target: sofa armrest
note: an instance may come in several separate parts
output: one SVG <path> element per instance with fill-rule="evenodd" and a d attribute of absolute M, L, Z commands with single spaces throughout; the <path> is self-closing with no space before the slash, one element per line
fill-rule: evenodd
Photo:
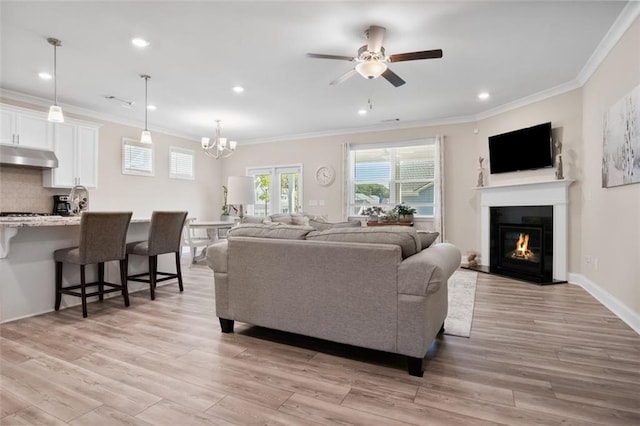
<path fill-rule="evenodd" d="M 432 246 L 404 260 L 400 265 L 398 269 L 398 293 L 403 294 L 421 296 L 425 296 L 431 293 L 437 292 L 442 284 L 446 284 L 448 279 L 460 265 L 461 261 L 461 253 L 457 247 L 448 243 L 441 243 Z"/>
<path fill-rule="evenodd" d="M 226 240 L 214 244 L 208 247 L 206 253 L 206 258 L 208 266 L 216 273 L 228 273 L 228 241 Z"/>

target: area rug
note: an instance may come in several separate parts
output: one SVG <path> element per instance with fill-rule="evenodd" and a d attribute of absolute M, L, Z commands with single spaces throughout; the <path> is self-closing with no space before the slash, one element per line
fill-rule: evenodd
<path fill-rule="evenodd" d="M 445 334 L 463 337 L 469 337 L 470 335 L 475 299 L 476 283 L 478 273 L 473 271 L 457 270 L 450 278 L 448 282 L 448 314 L 445 320 Z"/>

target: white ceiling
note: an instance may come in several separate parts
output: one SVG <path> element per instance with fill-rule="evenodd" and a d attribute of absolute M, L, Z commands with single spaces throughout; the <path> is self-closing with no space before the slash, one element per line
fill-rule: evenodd
<path fill-rule="evenodd" d="M 148 101 L 159 109 L 149 113 L 149 129 L 164 129 L 199 140 L 200 136 L 212 136 L 216 118 L 222 120 L 222 135 L 243 142 L 294 135 L 380 127 L 387 120 L 399 119 L 401 123 L 434 121 L 477 114 L 575 80 L 627 2 L 612 1 L 486 2 L 391 2 L 205 1 L 44 2 L 6 1 L 1 2 L 1 88 L 50 100 L 53 94 L 53 81 L 41 81 L 36 74 L 53 69 L 53 49 L 46 41 L 47 36 L 59 38 L 64 43 L 58 50 L 58 92 L 60 105 L 73 105 L 143 127 L 144 83 L 139 74 L 150 74 Z M 307 52 L 353 56 L 366 41 L 361 33 L 372 23 L 388 28 L 384 44 L 388 54 L 443 48 L 444 58 L 391 64 L 391 68 L 408 83 L 396 89 L 382 78 L 370 81 L 356 75 L 337 87 L 327 84 L 354 66 L 349 62 L 306 58 Z M 103 98 L 106 94 L 136 101 L 134 109 L 126 109 Z M 132 46 L 129 40 L 137 35 L 152 42 L 144 51 Z M 356 110 L 366 107 L 370 98 L 374 108 L 365 116 L 359 116 Z M 492 94 L 488 101 L 480 102 L 476 94 L 485 90 Z M 239 96 L 230 89 L 238 83 L 247 89 Z"/>

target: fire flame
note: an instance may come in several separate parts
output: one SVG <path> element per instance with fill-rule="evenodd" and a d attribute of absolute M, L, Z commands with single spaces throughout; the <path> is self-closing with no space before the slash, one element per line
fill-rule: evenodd
<path fill-rule="evenodd" d="M 513 253 L 513 257 L 527 259 L 534 255 L 528 247 L 529 235 L 520 233 L 518 240 L 516 244 L 516 248 Z"/>

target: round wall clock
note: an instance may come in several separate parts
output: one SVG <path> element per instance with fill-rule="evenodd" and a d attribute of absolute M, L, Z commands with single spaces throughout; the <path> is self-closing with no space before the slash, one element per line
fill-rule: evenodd
<path fill-rule="evenodd" d="M 326 186 L 330 185 L 335 179 L 335 170 L 330 166 L 323 165 L 325 166 L 321 166 L 316 170 L 315 177 L 316 180 L 319 185 Z"/>

